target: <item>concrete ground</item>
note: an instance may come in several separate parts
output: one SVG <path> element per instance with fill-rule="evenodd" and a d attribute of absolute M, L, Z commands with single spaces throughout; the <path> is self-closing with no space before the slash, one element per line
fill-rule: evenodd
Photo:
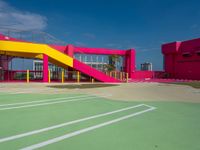
<path fill-rule="evenodd" d="M 70 93 L 70 94 L 74 93 L 83 94 L 111 94 L 110 99 L 116 100 L 139 101 L 170 101 L 193 102 L 200 102 L 200 89 L 196 89 L 189 86 L 161 83 L 129 83 L 117 84 L 113 84 L 93 83 L 95 84 L 87 83 L 83 83 L 79 84 L 75 83 L 63 83 L 65 84 L 55 83 L 46 84 L 42 83 L 0 83 L 0 92 L 2 93 L 7 92 L 5 93 L 15 94 L 26 93 L 55 94 Z"/>

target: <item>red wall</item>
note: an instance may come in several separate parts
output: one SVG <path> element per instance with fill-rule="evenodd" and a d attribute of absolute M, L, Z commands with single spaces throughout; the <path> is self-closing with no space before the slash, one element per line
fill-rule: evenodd
<path fill-rule="evenodd" d="M 142 79 L 149 78 L 153 78 L 154 74 L 154 72 L 152 71 L 136 71 L 132 73 L 132 79 Z"/>
<path fill-rule="evenodd" d="M 125 72 L 129 73 L 129 77 L 132 78 L 132 72 L 136 71 L 135 70 L 135 51 L 134 49 L 124 50 L 109 49 L 103 48 L 92 48 L 80 47 L 76 47 L 72 45 L 68 45 L 66 48 L 65 53 L 67 53 L 69 56 L 73 57 L 74 53 L 80 53 L 89 54 L 93 54 L 110 55 L 116 55 L 125 56 L 125 63 L 124 61 Z"/>
<path fill-rule="evenodd" d="M 164 68 L 165 72 L 167 72 L 171 78 L 184 79 L 200 80 L 200 37 L 199 39 L 195 39 L 187 41 L 170 43 L 162 45 L 162 52 L 164 55 Z"/>

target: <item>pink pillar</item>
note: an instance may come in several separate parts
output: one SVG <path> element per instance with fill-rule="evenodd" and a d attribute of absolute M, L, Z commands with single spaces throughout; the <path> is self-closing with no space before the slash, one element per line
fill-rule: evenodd
<path fill-rule="evenodd" d="M 135 65 L 136 67 L 135 60 L 135 50 L 131 49 L 130 52 L 130 69 L 129 70 L 131 74 L 133 71 L 135 71 Z"/>
<path fill-rule="evenodd" d="M 131 49 L 127 51 L 125 57 L 125 71 L 129 74 L 129 78 L 132 78 L 132 75 L 135 70 L 135 64 L 136 66 L 135 61 L 135 50 L 133 49 Z"/>
<path fill-rule="evenodd" d="M 65 53 L 71 57 L 75 56 L 74 55 L 74 46 L 70 44 L 66 46 L 66 48 Z"/>
<path fill-rule="evenodd" d="M 43 54 L 43 82 L 48 82 L 48 56 L 45 54 Z"/>
<path fill-rule="evenodd" d="M 6 56 L 0 56 L 0 68 L 1 66 L 3 71 L 4 70 L 5 71 L 4 75 L 3 79 L 4 77 L 4 80 L 8 80 L 7 81 L 11 79 L 11 74 L 9 74 L 9 63 L 12 59 L 13 58 L 8 56 L 4 55 Z"/>
<path fill-rule="evenodd" d="M 65 53 L 71 57 L 74 57 L 74 49 L 75 49 L 73 45 L 70 44 L 66 46 L 66 50 Z M 69 67 L 68 68 L 68 79 L 71 80 L 73 79 L 73 76 L 72 71 L 74 71 L 73 68 Z"/>

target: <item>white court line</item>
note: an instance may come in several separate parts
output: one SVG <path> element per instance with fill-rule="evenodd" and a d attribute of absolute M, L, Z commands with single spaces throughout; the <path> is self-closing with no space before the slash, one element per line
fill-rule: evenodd
<path fill-rule="evenodd" d="M 6 92 L 5 90 L 5 93 L 1 93 L 0 95 L 10 95 L 21 94 L 28 93 L 26 91 L 22 91 L 10 92 Z"/>
<path fill-rule="evenodd" d="M 55 104 L 64 103 L 75 101 L 88 100 L 88 99 L 99 98 L 95 96 L 89 96 L 91 97 L 87 97 L 78 99 L 67 100 L 52 102 L 46 103 L 42 103 L 29 105 L 17 106 L 4 108 L 0 108 L 0 111 L 5 110 L 17 109 L 22 108 L 34 107 L 38 106 L 51 105 Z M 105 97 L 110 97 L 108 96 L 102 96 Z"/>
<path fill-rule="evenodd" d="M 36 89 L 30 89 L 24 90 L 26 89 L 22 89 L 19 91 L 15 91 L 6 93 L 6 90 L 5 93 L 0 93 L 0 95 L 10 95 L 25 94 L 34 94 L 46 91 L 53 92 L 51 91 L 55 92 L 58 91 L 56 92 L 63 91 L 63 89 L 58 89 L 60 90 L 56 89 L 52 90 L 54 89 L 38 89 L 40 90 Z"/>
<path fill-rule="evenodd" d="M 25 91 L 18 91 L 20 92 L 8 93 L 12 95 L 17 94 L 23 94 L 28 92 Z"/>
<path fill-rule="evenodd" d="M 46 146 L 50 144 L 56 143 L 63 140 L 79 135 L 96 129 L 116 123 L 135 116 L 140 115 L 147 112 L 152 111 L 156 109 L 155 107 L 151 107 L 151 108 L 145 110 L 130 114 L 131 115 L 126 115 L 122 117 L 115 119 L 105 122 L 92 126 L 79 130 L 66 134 L 62 136 L 57 137 L 43 142 L 29 146 L 21 149 L 22 150 L 32 150 Z"/>
<path fill-rule="evenodd" d="M 4 104 L 0 105 L 0 107 L 8 106 L 17 105 L 27 104 L 38 103 L 52 101 L 59 100 L 63 100 L 71 98 L 77 98 L 86 97 L 90 97 L 90 95 L 80 95 L 82 96 L 77 96 L 65 97 L 55 98 L 49 99 L 45 99 L 34 101 L 26 102 L 14 103 Z"/>
<path fill-rule="evenodd" d="M 130 106 L 132 107 L 127 107 L 120 109 L 104 113 L 103 113 L 96 115 L 91 116 L 80 119 L 67 122 L 60 124 L 59 124 L 45 128 L 39 129 L 40 130 L 35 130 L 28 132 L 16 135 L 15 135 L 8 137 L 2 138 L 0 139 L 0 143 L 3 142 L 4 142 L 20 138 L 36 134 L 47 131 L 59 128 L 70 125 L 93 119 L 101 117 L 106 116 L 120 112 L 126 111 L 132 109 L 139 107 L 144 106 L 144 104 L 138 104 L 140 105 Z"/>
<path fill-rule="evenodd" d="M 51 92 L 62 91 L 62 89 L 57 90 L 59 89 L 38 89 L 40 90 L 36 89 L 21 89 L 21 91 L 18 91 L 10 93 L 8 93 L 12 95 L 17 94 L 23 94 L 24 93 L 29 94 L 33 94 L 42 92 L 47 91 Z"/>

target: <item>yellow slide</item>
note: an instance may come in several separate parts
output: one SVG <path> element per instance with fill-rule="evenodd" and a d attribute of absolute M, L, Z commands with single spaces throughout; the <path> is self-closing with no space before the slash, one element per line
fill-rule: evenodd
<path fill-rule="evenodd" d="M 42 59 L 42 55 L 40 54 L 45 54 L 49 57 L 49 61 L 54 63 L 60 66 L 64 67 L 69 66 L 69 67 L 73 67 L 73 58 L 55 49 L 54 49 L 46 44 L 41 44 L 24 42 L 6 41 L 0 40 L 0 54 L 5 54 L 23 57 L 34 58 L 38 58 Z"/>

